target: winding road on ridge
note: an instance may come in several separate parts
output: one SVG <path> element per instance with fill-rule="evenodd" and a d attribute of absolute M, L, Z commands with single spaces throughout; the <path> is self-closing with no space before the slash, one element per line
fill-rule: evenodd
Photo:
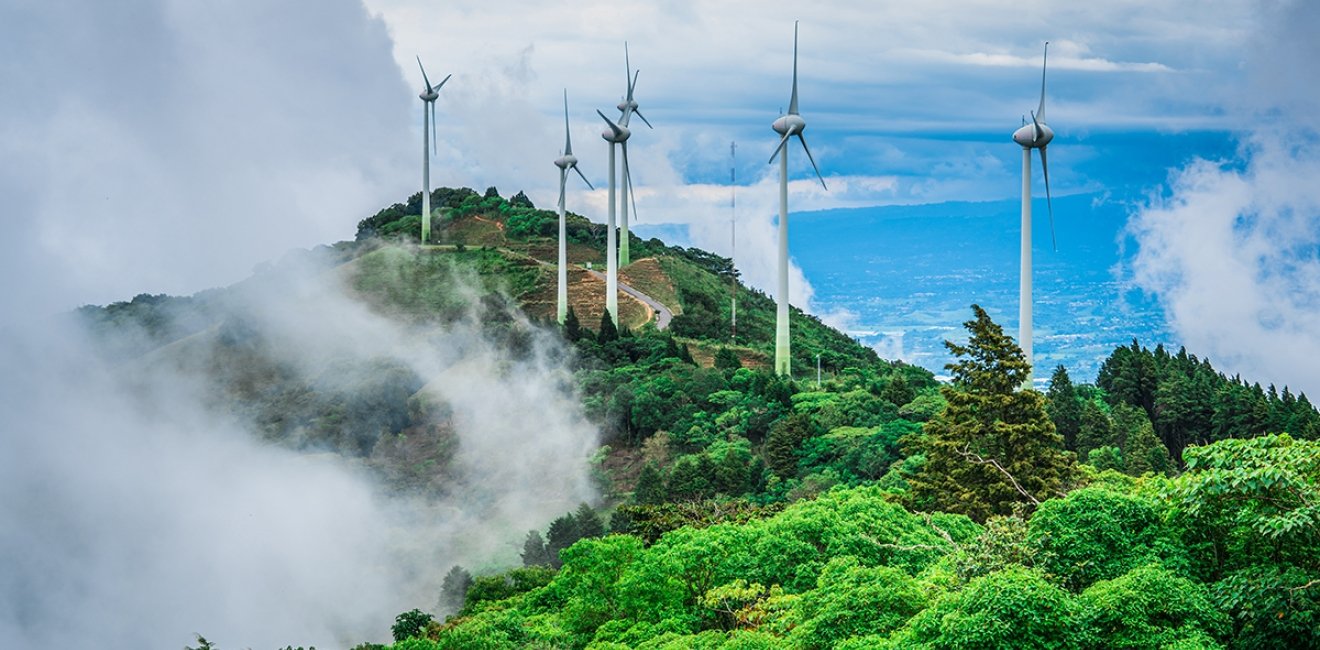
<path fill-rule="evenodd" d="M 660 302 L 619 280 L 618 287 L 626 294 L 638 300 L 648 307 L 655 315 L 656 329 L 662 331 L 667 329 L 673 317 L 672 311 Z M 601 280 L 606 280 L 605 274 L 593 269 L 587 269 L 588 273 Z"/>

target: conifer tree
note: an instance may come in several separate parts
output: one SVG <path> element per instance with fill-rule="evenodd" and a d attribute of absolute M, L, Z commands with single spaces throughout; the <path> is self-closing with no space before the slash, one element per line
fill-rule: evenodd
<path fill-rule="evenodd" d="M 442 612 L 456 612 L 463 607 L 467 591 L 474 581 L 469 572 L 459 565 L 455 565 L 445 576 L 442 582 L 439 605 Z"/>
<path fill-rule="evenodd" d="M 583 331 L 579 320 L 573 308 L 569 305 L 564 324 L 564 333 L 567 340 L 574 343 L 583 337 Z"/>
<path fill-rule="evenodd" d="M 524 566 L 528 567 L 539 566 L 551 566 L 551 559 L 544 540 L 539 532 L 535 530 L 530 530 L 526 538 L 521 556 Z"/>
<path fill-rule="evenodd" d="M 548 528 L 546 535 L 546 548 L 553 567 L 558 568 L 562 566 L 562 562 L 559 557 L 559 552 L 568 547 L 580 539 L 576 520 L 573 513 L 569 513 L 554 520 Z"/>
<path fill-rule="evenodd" d="M 1047 410 L 1059 434 L 1063 437 L 1065 448 L 1072 450 L 1077 448 L 1077 437 L 1081 423 L 1081 403 L 1065 367 L 1061 364 L 1054 370 L 1047 393 Z"/>
<path fill-rule="evenodd" d="M 948 403 L 944 411 L 925 425 L 924 435 L 911 438 L 912 451 L 925 455 L 926 463 L 910 481 L 914 502 L 933 509 L 962 513 L 982 522 L 992 515 L 1012 515 L 1015 503 L 1031 506 L 1058 494 L 1075 469 L 1073 457 L 1063 449 L 1063 441 L 1046 413 L 1043 394 L 1031 389 L 1018 390 L 1028 377 L 1031 369 L 1020 348 L 977 304 L 972 306 L 975 317 L 964 324 L 972 336 L 966 345 L 945 342 L 957 360 L 945 366 L 952 373 L 952 383 L 940 389 Z"/>
<path fill-rule="evenodd" d="M 1151 421 L 1141 409 L 1118 403 L 1113 409 L 1113 420 L 1116 437 L 1122 440 L 1122 455 L 1125 461 L 1124 472 L 1136 476 L 1149 472 L 1166 474 L 1172 465 L 1168 450 L 1155 434 Z"/>
<path fill-rule="evenodd" d="M 897 407 L 901 407 L 909 403 L 916 397 L 916 393 L 901 373 L 895 372 L 892 376 L 890 380 L 880 392 L 880 397 Z"/>
<path fill-rule="evenodd" d="M 615 325 L 609 311 L 605 310 L 602 314 L 600 326 L 597 336 L 597 340 L 602 346 L 619 338 L 618 329 Z"/>
<path fill-rule="evenodd" d="M 714 358 L 714 368 L 721 370 L 736 370 L 742 367 L 741 361 L 735 352 L 730 348 L 726 346 L 721 346 L 717 351 Z"/>
<path fill-rule="evenodd" d="M 1079 457 L 1086 458 L 1092 450 L 1107 446 L 1121 447 L 1112 430 L 1112 424 L 1109 416 L 1098 403 L 1092 400 L 1084 400 L 1081 405 L 1079 423 L 1079 428 L 1075 451 Z"/>
<path fill-rule="evenodd" d="M 600 537 L 605 534 L 605 528 L 602 521 L 594 510 L 587 503 L 582 502 L 573 517 L 576 523 L 578 539 L 582 539 Z"/>
<path fill-rule="evenodd" d="M 665 493 L 664 481 L 658 468 L 654 462 L 647 462 L 639 474 L 636 486 L 633 493 L 633 502 L 637 504 L 652 505 L 659 504 L 664 501 Z"/>

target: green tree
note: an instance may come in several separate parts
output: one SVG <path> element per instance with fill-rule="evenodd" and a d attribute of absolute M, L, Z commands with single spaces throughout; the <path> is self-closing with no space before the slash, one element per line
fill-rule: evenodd
<path fill-rule="evenodd" d="M 897 407 L 901 407 L 907 404 L 916 398 L 916 393 L 909 383 L 901 373 L 895 372 L 889 381 L 880 392 L 880 398 L 885 400 Z"/>
<path fill-rule="evenodd" d="M 433 616 L 418 609 L 414 609 L 397 615 L 391 630 L 395 642 L 400 642 L 410 638 L 421 636 L 427 625 L 434 620 Z"/>
<path fill-rule="evenodd" d="M 657 465 L 653 462 L 647 462 L 640 473 L 633 494 L 633 502 L 637 504 L 652 505 L 663 503 L 665 496 L 664 480 Z"/>
<path fill-rule="evenodd" d="M 597 340 L 601 345 L 605 345 L 619 338 L 619 332 L 608 310 L 605 310 L 602 314 L 599 330 L 597 334 Z"/>
<path fill-rule="evenodd" d="M 1173 573 L 1156 564 L 1142 566 L 1114 579 L 1096 583 L 1080 596 L 1082 608 L 1079 627 L 1088 630 L 1097 642 L 1097 647 L 1139 650 L 1162 650 L 1166 648 L 1215 648 L 1228 630 L 1228 618 L 1215 607 L 1205 586 Z"/>
<path fill-rule="evenodd" d="M 993 515 L 1011 515 L 1015 504 L 1037 505 L 1043 500 L 1061 493 L 1064 483 L 1076 469 L 1073 457 L 1063 450 L 1062 440 L 1045 411 L 1043 395 L 1033 389 L 1019 389 L 1029 376 L 1030 368 L 1020 349 L 979 305 L 972 306 L 976 318 L 965 323 L 971 335 L 968 345 L 945 342 L 957 360 L 945 366 L 952 373 L 952 384 L 941 389 L 948 404 L 942 413 L 924 426 L 924 435 L 911 437 L 913 452 L 923 454 L 927 461 L 918 474 L 909 479 L 914 502 L 934 509 L 965 514 L 981 522 Z"/>
<path fill-rule="evenodd" d="M 1154 502 L 1147 498 L 1114 492 L 1103 488 L 1089 487 L 1073 491 L 1066 498 L 1048 500 L 1039 507 L 1029 521 L 1028 542 L 1033 551 L 1034 564 L 1050 577 L 1069 589 L 1080 591 L 1098 580 L 1112 579 L 1170 552 L 1163 533 L 1161 513 Z"/>
<path fill-rule="evenodd" d="M 582 502 L 573 517 L 576 524 L 578 539 L 601 537 L 605 534 L 605 528 L 603 522 L 594 510 L 587 503 Z"/>
<path fill-rule="evenodd" d="M 1120 442 L 1116 439 L 1110 418 L 1100 404 L 1093 400 L 1084 400 L 1081 404 L 1078 435 L 1076 440 L 1075 451 L 1079 457 L 1086 458 L 1092 450 L 1102 447 L 1122 448 Z"/>
<path fill-rule="evenodd" d="M 1116 436 L 1123 441 L 1122 453 L 1125 466 L 1123 471 L 1134 476 L 1140 476 L 1148 472 L 1167 475 L 1172 465 L 1168 450 L 1156 435 L 1152 423 L 1143 410 L 1124 404 L 1119 404 L 1114 407 L 1112 418 Z"/>
<path fill-rule="evenodd" d="M 584 333 L 583 329 L 573 307 L 569 306 L 566 315 L 564 325 L 564 333 L 567 340 L 571 342 L 575 342 L 582 338 Z"/>
<path fill-rule="evenodd" d="M 473 584 L 473 579 L 469 572 L 459 565 L 454 565 L 445 576 L 442 582 L 439 602 L 441 610 L 448 612 L 456 612 L 463 607 L 468 589 Z"/>
<path fill-rule="evenodd" d="M 568 513 L 553 520 L 546 533 L 546 545 L 553 566 L 557 568 L 561 565 L 560 552 L 580 539 L 580 538 L 574 513 Z"/>
<path fill-rule="evenodd" d="M 552 562 L 545 542 L 539 531 L 534 530 L 530 530 L 524 542 L 521 558 L 524 566 L 550 566 Z"/>
<path fill-rule="evenodd" d="M 775 422 L 771 427 L 765 446 L 764 453 L 766 465 L 777 475 L 783 478 L 788 478 L 796 475 L 799 450 L 805 440 L 816 434 L 816 427 L 809 415 L 802 413 L 795 413 Z"/>
<path fill-rule="evenodd" d="M 855 557 L 845 556 L 831 561 L 822 570 L 817 582 L 817 588 L 804 594 L 801 601 L 802 624 L 793 629 L 793 635 L 807 650 L 829 650 L 847 638 L 866 634 L 884 634 L 901 627 L 906 621 L 926 607 L 928 601 L 916 581 L 901 570 L 890 567 L 862 567 Z"/>
<path fill-rule="evenodd" d="M 1059 434 L 1063 436 L 1065 448 L 1072 450 L 1077 450 L 1077 438 L 1081 425 L 1081 401 L 1064 365 L 1059 365 L 1053 372 L 1047 392 L 1047 410 Z"/>
<path fill-rule="evenodd" d="M 730 348 L 726 346 L 721 346 L 717 351 L 714 358 L 714 368 L 722 370 L 736 370 L 742 367 L 741 361 L 736 353 Z"/>

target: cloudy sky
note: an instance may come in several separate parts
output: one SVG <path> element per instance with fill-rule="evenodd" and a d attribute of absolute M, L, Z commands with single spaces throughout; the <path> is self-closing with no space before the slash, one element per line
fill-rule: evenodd
<path fill-rule="evenodd" d="M 1051 40 L 1048 116 L 1058 135 L 1050 154 L 1057 193 L 1112 192 L 1134 201 L 1134 231 L 1149 239 L 1166 232 L 1145 222 L 1192 181 L 1183 171 L 1241 174 L 1250 185 L 1256 153 L 1308 126 L 1315 85 L 1290 81 L 1315 54 L 1316 10 L 1295 0 L 1117 0 L 1101 3 L 977 0 L 912 3 L 835 2 L 806 6 L 788 2 L 585 2 L 369 0 L 199 3 L 164 0 L 128 0 L 118 3 L 19 0 L 0 7 L 0 78 L 8 98 L 0 107 L 0 186 L 7 234 L 0 251 L 13 299 L 43 312 L 150 292 L 188 293 L 241 279 L 255 265 L 285 251 L 352 237 L 356 221 L 416 190 L 420 152 L 419 55 L 434 79 L 453 73 L 439 100 L 440 142 L 432 176 L 436 183 L 526 191 L 540 205 L 554 202 L 562 91 L 567 88 L 580 167 L 603 188 L 606 151 L 595 110 L 612 108 L 624 90 L 623 44 L 629 42 L 642 110 L 656 128 L 637 130 L 630 147 L 642 224 L 691 223 L 694 242 L 722 252 L 727 248 L 729 142 L 736 139 L 741 264 L 752 283 L 770 287 L 771 267 L 758 252 L 773 246 L 774 180 L 766 160 L 777 140 L 769 125 L 788 101 L 793 19 L 801 19 L 801 106 L 809 140 L 831 190 L 813 184 L 802 155 L 792 157 L 792 209 L 1010 198 L 1017 192 L 1018 152 L 1007 137 L 1037 101 L 1042 42 Z M 1172 295 L 1192 270 L 1173 251 L 1148 260 L 1141 282 Z M 602 220 L 605 195 L 576 186 L 569 200 L 574 210 Z M 794 301 L 808 305 L 811 287 L 797 274 Z M 1276 147 L 1285 158 L 1307 153 L 1305 144 Z M 1180 315 L 1171 297 L 1171 322 L 1198 320 Z"/>

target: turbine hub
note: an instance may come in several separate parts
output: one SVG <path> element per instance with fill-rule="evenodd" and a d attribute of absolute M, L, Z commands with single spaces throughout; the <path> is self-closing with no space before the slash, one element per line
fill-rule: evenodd
<path fill-rule="evenodd" d="M 635 111 L 639 107 L 639 103 L 634 100 L 626 100 L 621 102 L 615 107 L 622 112 Z"/>
<path fill-rule="evenodd" d="M 1047 125 L 1040 122 L 1039 126 L 1040 133 L 1038 137 L 1036 130 L 1038 125 L 1034 123 L 1029 123 L 1017 129 L 1013 134 L 1012 138 L 1016 143 L 1025 148 L 1042 148 L 1049 144 L 1054 136 L 1054 131 Z"/>
<path fill-rule="evenodd" d="M 607 128 L 603 130 L 601 134 L 602 138 L 608 142 L 616 144 L 622 143 L 628 140 L 630 136 L 630 131 L 627 127 L 620 125 L 617 137 L 612 129 Z"/>
<path fill-rule="evenodd" d="M 782 136 L 788 133 L 792 129 L 794 133 L 801 133 L 805 130 L 806 124 L 805 120 L 799 115 L 795 114 L 790 114 L 778 118 L 772 125 L 773 130 Z"/>

